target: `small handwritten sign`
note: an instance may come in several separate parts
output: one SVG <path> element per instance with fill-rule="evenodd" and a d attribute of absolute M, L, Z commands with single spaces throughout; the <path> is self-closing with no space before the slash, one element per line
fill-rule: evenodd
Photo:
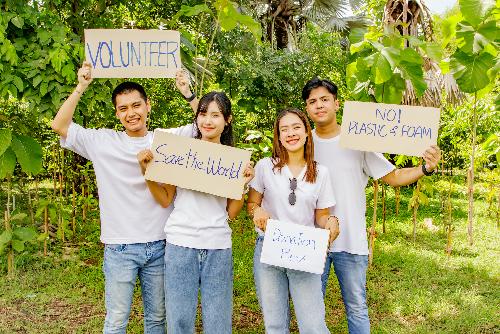
<path fill-rule="evenodd" d="M 154 158 L 147 168 L 145 175 L 146 179 L 173 185 L 233 199 L 241 199 L 243 193 L 244 183 L 243 173 L 246 165 L 250 160 L 251 152 L 241 149 L 191 138 L 178 136 L 157 128 L 154 132 L 153 144 L 151 148 Z"/>
<path fill-rule="evenodd" d="M 84 30 L 85 38 L 85 48 L 86 60 L 92 64 L 92 77 L 97 78 L 170 78 L 175 77 L 175 71 L 181 67 L 180 52 L 180 35 L 178 31 L 156 30 L 118 29 L 88 29 Z"/>
<path fill-rule="evenodd" d="M 340 138 L 340 146 L 358 150 L 419 156 L 431 145 L 435 145 L 437 141 L 439 125 L 440 109 L 436 108 L 400 105 L 374 103 L 345 101 Z"/>
<path fill-rule="evenodd" d="M 263 246 L 260 261 L 266 264 L 319 274 L 323 273 L 327 251 L 329 236 L 329 231 L 324 229 L 311 227 L 290 223 L 281 222 L 277 220 L 269 219 L 267 223 Z"/>

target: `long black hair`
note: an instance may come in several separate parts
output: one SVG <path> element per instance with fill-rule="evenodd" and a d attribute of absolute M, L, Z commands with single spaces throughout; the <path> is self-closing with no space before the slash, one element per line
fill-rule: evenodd
<path fill-rule="evenodd" d="M 197 111 L 194 118 L 194 122 L 196 130 L 195 138 L 200 139 L 202 137 L 196 121 L 198 116 L 201 112 L 207 112 L 209 104 L 212 102 L 216 103 L 220 112 L 223 114 L 224 120 L 228 123 L 225 126 L 220 139 L 221 144 L 229 146 L 234 146 L 234 142 L 232 124 L 232 117 L 231 102 L 227 96 L 224 92 L 211 91 L 203 96 L 200 100 L 198 106 Z"/>

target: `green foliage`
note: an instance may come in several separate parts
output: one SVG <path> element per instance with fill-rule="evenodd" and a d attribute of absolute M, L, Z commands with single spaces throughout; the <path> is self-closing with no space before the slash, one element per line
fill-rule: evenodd
<path fill-rule="evenodd" d="M 30 242 L 36 239 L 37 233 L 31 228 L 25 227 L 19 226 L 21 227 L 15 227 L 10 230 L 5 230 L 0 236 L 0 254 L 6 250 L 11 249 L 19 253 L 24 251 L 26 242 Z M 27 215 L 23 213 L 19 213 L 14 215 L 9 219 L 11 224 L 17 222 L 21 222 L 26 219 Z M 4 221 L 0 220 L 2 222 Z"/>
<path fill-rule="evenodd" d="M 455 31 L 451 29 L 447 29 L 448 37 L 455 33 L 458 47 L 452 56 L 450 64 L 452 72 L 461 90 L 468 93 L 473 93 L 478 92 L 487 87 L 490 91 L 496 79 L 496 76 L 500 65 L 498 55 L 498 40 L 497 36 L 498 30 L 495 14 L 499 10 L 494 1 L 466 0 L 460 0 L 459 3 L 463 19 L 457 23 Z"/>
<path fill-rule="evenodd" d="M 383 33 L 375 28 L 365 30 L 361 28 L 353 29 L 350 35 L 351 44 L 350 49 L 351 61 L 347 67 L 347 80 L 348 88 L 352 90 L 354 99 L 362 101 L 370 101 L 374 99 L 378 102 L 397 104 L 401 103 L 403 93 L 406 88 L 405 80 L 409 80 L 412 84 L 418 97 L 422 96 L 427 87 L 423 74 L 422 66 L 423 62 L 422 54 L 439 61 L 441 57 L 440 47 L 435 43 L 429 43 L 414 37 L 403 37 L 392 26 Z"/>
<path fill-rule="evenodd" d="M 252 158 L 254 161 L 258 161 L 263 158 L 272 156 L 273 136 L 273 132 L 269 130 L 260 131 L 258 130 L 247 130 L 246 134 L 245 143 L 239 145 L 239 147 L 246 149 L 252 152 Z"/>
<path fill-rule="evenodd" d="M 41 146 L 37 141 L 30 137 L 21 135 L 13 135 L 10 129 L 0 129 L 0 151 L 4 154 L 0 154 L 0 179 L 13 174 L 16 162 L 16 157 L 24 173 L 36 175 L 42 170 L 42 150 Z"/>

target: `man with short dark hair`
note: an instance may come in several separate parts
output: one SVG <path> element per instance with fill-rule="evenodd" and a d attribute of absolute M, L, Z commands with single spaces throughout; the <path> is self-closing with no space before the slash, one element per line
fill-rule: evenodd
<path fill-rule="evenodd" d="M 86 129 L 73 122 L 73 114 L 82 95 L 92 81 L 90 62 L 85 62 L 78 72 L 78 84 L 75 89 L 62 105 L 51 124 L 53 130 L 61 136 L 61 146 L 71 150 L 93 162 L 98 187 L 101 227 L 100 240 L 105 244 L 103 268 L 105 279 L 105 293 L 106 315 L 103 333 L 125 333 L 128 321 L 136 279 L 140 280 L 144 309 L 144 333 L 165 333 L 164 274 L 164 259 L 165 239 L 164 226 L 172 208 L 162 208 L 154 199 L 148 189 L 136 157 L 137 153 L 151 146 L 153 134 L 147 130 L 147 120 L 151 106 L 143 87 L 135 82 L 123 82 L 114 89 L 112 96 L 116 116 L 126 131 L 117 131 L 110 129 Z M 185 79 L 177 75 L 177 85 L 185 97 L 191 95 Z M 176 129 L 178 134 L 192 136 L 192 125 Z"/>
<path fill-rule="evenodd" d="M 370 327 L 366 297 L 366 273 L 368 265 L 368 251 L 366 231 L 366 200 L 365 189 L 370 176 L 375 179 L 380 179 L 392 186 L 401 186 L 411 184 L 424 175 L 432 174 L 442 156 L 437 146 L 432 146 L 423 153 L 424 165 L 417 167 L 396 169 L 381 153 L 359 151 L 340 147 L 339 141 L 341 126 L 337 123 L 336 114 L 339 107 L 339 102 L 337 98 L 337 86 L 330 81 L 314 78 L 307 82 L 302 91 L 302 97 L 306 104 L 306 110 L 310 118 L 314 123 L 313 138 L 315 149 L 315 160 L 329 169 L 332 185 L 337 202 L 335 207 L 330 208 L 331 214 L 339 218 L 340 224 L 340 234 L 329 250 L 322 279 L 323 296 L 324 296 L 332 263 L 337 277 L 346 311 L 349 333 L 370 333 Z"/>

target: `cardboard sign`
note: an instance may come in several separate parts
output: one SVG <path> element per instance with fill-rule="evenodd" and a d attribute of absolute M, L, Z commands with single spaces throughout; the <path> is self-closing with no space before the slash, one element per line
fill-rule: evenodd
<path fill-rule="evenodd" d="M 340 146 L 357 150 L 401 154 L 412 156 L 421 156 L 428 147 L 437 143 L 439 125 L 440 109 L 436 108 L 400 105 L 374 103 L 345 101 L 340 138 Z"/>
<path fill-rule="evenodd" d="M 242 198 L 244 183 L 243 171 L 250 160 L 251 152 L 245 150 L 191 138 L 178 136 L 157 128 L 154 132 L 153 144 L 151 148 L 154 158 L 147 168 L 145 175 L 146 179 L 173 185 L 180 187 L 238 200 Z"/>
<path fill-rule="evenodd" d="M 290 223 L 281 222 L 277 220 L 269 219 L 267 223 L 262 251 L 260 261 L 267 264 L 282 267 L 319 274 L 323 274 L 327 252 L 329 236 L 329 230 L 311 227 Z"/>
<path fill-rule="evenodd" d="M 86 60 L 92 64 L 92 77 L 97 78 L 173 78 L 177 69 L 181 68 L 180 51 L 180 35 L 178 31 L 156 30 L 116 29 L 87 29 L 84 31 L 85 37 L 85 48 Z"/>

